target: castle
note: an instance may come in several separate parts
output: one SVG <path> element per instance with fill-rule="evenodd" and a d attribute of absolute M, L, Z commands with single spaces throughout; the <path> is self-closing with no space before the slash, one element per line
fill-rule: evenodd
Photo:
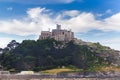
<path fill-rule="evenodd" d="M 53 38 L 57 41 L 61 41 L 68 42 L 74 39 L 74 32 L 73 32 L 70 30 L 61 29 L 61 25 L 58 25 L 57 23 L 56 28 L 57 29 L 53 29 L 52 32 L 48 31 L 42 31 L 40 37 L 39 35 L 39 40 L 41 40 Z"/>

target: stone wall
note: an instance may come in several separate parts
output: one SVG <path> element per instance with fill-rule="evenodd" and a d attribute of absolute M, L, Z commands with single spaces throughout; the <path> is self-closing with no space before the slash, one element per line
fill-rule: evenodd
<path fill-rule="evenodd" d="M 86 78 L 78 77 L 73 76 L 75 77 L 71 76 L 64 76 L 50 75 L 19 75 L 12 74 L 8 75 L 0 75 L 0 80 L 120 80 L 120 77 L 119 76 L 113 77 L 98 77 L 100 78 L 95 77 L 91 78 L 90 77 Z"/>

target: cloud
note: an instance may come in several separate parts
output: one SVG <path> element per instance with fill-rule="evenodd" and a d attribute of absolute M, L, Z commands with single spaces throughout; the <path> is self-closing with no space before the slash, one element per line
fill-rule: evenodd
<path fill-rule="evenodd" d="M 14 19 L 10 21 L 0 21 L 0 23 L 2 26 L 1 26 L 0 32 L 2 32 L 2 33 L 15 34 L 17 35 L 25 36 L 25 35 L 32 35 L 32 34 L 35 34 L 37 30 L 38 31 L 38 30 L 35 28 L 35 26 L 40 27 L 36 24 L 34 22 L 27 22 L 28 21 L 25 22 L 20 20 L 16 20 L 16 19 Z M 33 31 L 35 31 L 34 33 Z M 40 29 L 40 28 L 39 28 Z M 36 30 L 36 31 L 35 30 Z"/>
<path fill-rule="evenodd" d="M 103 28 L 102 26 L 103 31 L 104 30 L 115 31 L 120 31 L 120 13 L 116 13 L 118 14 L 115 14 L 112 16 L 103 20 L 105 21 L 102 23 Z"/>
<path fill-rule="evenodd" d="M 95 20 L 95 18 L 93 14 L 92 13 L 88 13 L 82 12 L 84 13 L 81 13 L 77 16 L 71 18 L 67 20 L 59 20 L 59 22 L 65 26 L 69 26 L 67 27 L 69 28 L 76 32 L 80 32 L 89 31 L 91 29 L 95 29 L 99 27 L 97 26 L 99 23 L 99 21 L 97 20 Z"/>
<path fill-rule="evenodd" d="M 18 38 L 14 39 L 16 38 L 9 36 L 11 37 L 0 37 L 0 43 L 1 41 L 0 46 L 0 48 L 4 48 L 7 47 L 7 46 L 9 43 L 10 42 L 13 40 L 15 40 L 20 43 L 24 40 L 26 40 L 26 37 L 22 38 Z M 29 40 L 31 40 L 30 38 Z"/>
<path fill-rule="evenodd" d="M 23 19 L 19 19 L 5 20 L 6 21 L 0 20 L 0 26 L 1 24 L 0 28 L 0 32 L 10 34 L 14 34 L 22 36 L 35 35 L 36 35 L 40 34 L 41 30 L 49 30 L 47 29 L 51 26 L 49 25 L 54 26 L 53 21 L 52 23 L 52 18 L 49 17 L 49 15 L 45 14 L 42 13 L 47 10 L 44 10 L 44 8 L 32 8 L 34 9 L 29 9 L 27 12 L 28 15 L 24 18 Z"/>
<path fill-rule="evenodd" d="M 2 48 L 6 47 L 8 43 L 6 42 L 9 42 L 14 39 L 10 38 L 3 37 L 1 38 L 0 39 L 1 44 L 0 42 L 0 48 Z"/>
<path fill-rule="evenodd" d="M 96 16 L 101 17 L 105 14 L 96 14 Z"/>
<path fill-rule="evenodd" d="M 65 3 L 66 4 L 71 3 L 77 0 L 43 0 L 45 1 L 41 0 L 0 0 L 0 2 L 11 2 L 25 4 L 58 4 Z M 79 0 L 77 1 L 82 1 L 80 0 Z"/>
<path fill-rule="evenodd" d="M 112 13 L 112 11 L 113 10 L 109 9 L 105 12 L 108 14 Z"/>
<path fill-rule="evenodd" d="M 12 11 L 13 9 L 13 7 L 8 7 L 7 9 L 8 11 Z"/>
<path fill-rule="evenodd" d="M 53 12 L 48 9 L 44 8 L 36 7 L 38 8 L 33 8 L 29 9 L 26 11 L 27 15 L 21 19 L 4 20 L 0 20 L 0 32 L 4 33 L 13 34 L 24 36 L 31 35 L 36 35 L 40 34 L 41 30 L 48 30 L 48 28 L 55 28 L 55 24 L 58 23 L 62 25 L 62 28 L 67 29 L 71 29 L 75 32 L 86 32 L 94 29 L 98 30 L 107 31 L 120 31 L 120 13 L 115 14 L 112 16 L 102 20 L 97 20 L 94 14 L 91 13 L 81 12 L 77 10 L 64 11 L 56 13 Z M 70 18 L 67 18 L 68 17 Z"/>
<path fill-rule="evenodd" d="M 119 33 L 120 29 L 120 13 L 115 14 L 112 16 L 102 20 L 97 20 L 95 16 L 91 13 L 87 13 L 83 12 L 78 15 L 78 16 L 70 18 L 71 19 L 65 20 L 61 20 L 61 23 L 64 24 L 69 27 L 76 32 L 80 32 L 87 31 L 94 29 L 105 31 L 118 31 Z"/>
<path fill-rule="evenodd" d="M 64 16 L 62 17 L 67 16 L 74 17 L 79 15 L 80 11 L 76 10 L 72 10 L 68 11 L 63 11 L 62 15 Z"/>
<path fill-rule="evenodd" d="M 120 50 L 120 44 L 119 46 L 120 41 L 120 37 L 115 38 L 107 39 L 100 41 L 100 43 L 102 43 L 104 45 L 109 46 L 114 49 L 119 50 Z"/>

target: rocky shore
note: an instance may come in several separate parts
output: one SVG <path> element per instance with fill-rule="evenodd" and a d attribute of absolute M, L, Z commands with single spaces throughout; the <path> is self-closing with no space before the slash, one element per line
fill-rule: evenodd
<path fill-rule="evenodd" d="M 69 77 L 82 78 L 109 78 L 120 77 L 120 72 L 108 71 L 110 72 L 84 72 L 70 73 L 63 73 L 57 74 L 57 77 L 66 77 L 64 76 Z"/>
<path fill-rule="evenodd" d="M 0 80 L 120 80 L 120 72 L 115 72 L 109 71 L 111 72 L 85 72 L 71 73 L 62 73 L 55 75 L 57 74 L 51 75 L 47 74 L 33 75 L 18 75 L 14 74 L 4 75 L 0 75 Z"/>

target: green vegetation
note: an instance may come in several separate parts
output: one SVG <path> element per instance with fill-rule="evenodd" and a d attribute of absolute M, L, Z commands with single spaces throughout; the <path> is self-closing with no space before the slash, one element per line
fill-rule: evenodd
<path fill-rule="evenodd" d="M 93 68 L 89 68 L 88 71 L 91 72 L 99 72 L 97 71 L 106 72 L 112 71 L 115 72 L 120 72 L 120 67 L 112 66 L 107 66 L 109 65 L 105 66 L 98 66 L 94 67 L 94 70 Z"/>
<path fill-rule="evenodd" d="M 103 66 L 109 63 L 110 62 L 105 62 L 103 57 L 98 56 L 98 52 L 101 52 L 101 50 L 105 48 L 104 46 L 102 47 L 99 43 L 93 44 L 92 43 L 93 47 L 98 47 L 97 49 L 92 48 L 87 45 L 78 45 L 73 43 L 75 42 L 72 41 L 68 43 L 60 42 L 58 42 L 53 39 L 50 39 L 46 40 L 36 40 L 38 41 L 30 40 L 25 40 L 20 44 L 19 44 L 14 41 L 9 44 L 9 45 L 3 52 L 0 56 L 0 62 L 2 66 L 3 66 L 5 70 L 15 71 L 28 70 L 41 71 L 50 69 L 54 69 L 54 68 L 56 69 L 51 71 L 54 71 L 51 73 L 57 73 L 56 71 L 60 72 L 63 71 L 78 71 L 78 67 L 81 70 L 85 71 L 88 70 L 95 71 L 93 70 L 97 68 L 96 67 L 103 65 Z M 65 66 L 65 68 L 57 70 L 59 69 L 56 68 L 62 68 L 60 67 Z M 14 46 L 14 45 L 16 45 L 15 49 Z M 47 72 L 51 72 L 49 71 L 44 71 Z M 100 49 L 100 51 L 99 51 L 98 50 Z M 95 51 L 97 50 L 97 52 Z"/>

